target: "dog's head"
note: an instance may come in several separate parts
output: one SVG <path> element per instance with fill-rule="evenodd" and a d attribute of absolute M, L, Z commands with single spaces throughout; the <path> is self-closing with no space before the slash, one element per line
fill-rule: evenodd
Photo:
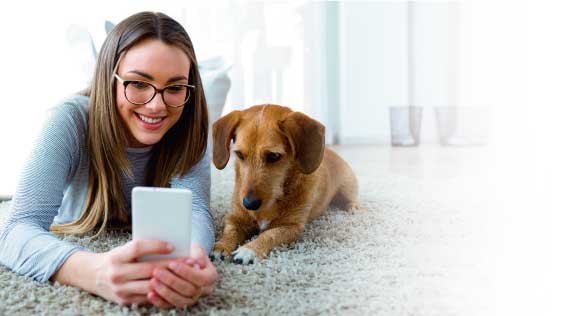
<path fill-rule="evenodd" d="M 286 180 L 294 174 L 309 174 L 315 171 L 320 165 L 323 158 L 325 142 L 325 129 L 322 124 L 299 112 L 293 112 L 289 108 L 275 105 L 258 105 L 243 111 L 234 111 L 216 121 L 213 125 L 213 162 L 218 169 L 223 169 L 229 160 L 231 142 L 233 142 L 233 151 L 237 158 L 235 165 L 236 173 L 236 193 L 242 206 L 246 209 L 255 211 L 263 207 L 270 207 L 274 201 L 283 195 Z"/>

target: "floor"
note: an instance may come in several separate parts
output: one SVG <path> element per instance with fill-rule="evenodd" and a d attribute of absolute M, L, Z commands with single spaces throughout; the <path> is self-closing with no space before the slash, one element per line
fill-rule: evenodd
<path fill-rule="evenodd" d="M 504 307 L 496 304 L 499 283 L 497 271 L 501 263 L 500 214 L 494 210 L 494 197 L 497 193 L 495 183 L 496 179 L 495 164 L 497 157 L 495 148 L 486 146 L 448 147 L 438 145 L 424 144 L 417 147 L 365 146 L 363 145 L 332 147 L 354 166 L 361 177 L 380 178 L 403 178 L 402 192 L 388 193 L 398 202 L 400 195 L 408 192 L 413 200 L 418 199 L 420 205 L 419 212 L 409 214 L 411 225 L 406 232 L 414 237 L 408 249 L 408 264 L 428 273 L 446 274 L 439 285 L 423 285 L 426 291 L 433 291 L 436 297 L 447 297 L 458 302 L 451 304 L 456 308 L 443 310 L 447 313 L 469 315 L 486 315 L 503 314 Z"/>
<path fill-rule="evenodd" d="M 213 295 L 187 313 L 194 315 L 270 315 L 275 313 L 286 315 L 505 315 L 507 290 L 503 288 L 508 273 L 501 273 L 504 266 L 503 246 L 505 227 L 497 204 L 499 192 L 493 184 L 501 181 L 496 167 L 498 159 L 495 151 L 487 147 L 443 147 L 436 145 L 422 145 L 418 147 L 346 146 L 333 147 L 354 169 L 361 185 L 362 212 L 352 214 L 339 210 L 330 210 L 308 226 L 301 239 L 292 246 L 274 251 L 268 259 L 247 267 L 224 263 L 216 263 L 221 277 Z M 91 309 L 92 314 L 135 315 L 143 314 L 146 310 L 135 308 L 125 310 L 71 288 L 38 286 L 0 267 L 0 301 L 10 302 L 0 312 L 23 315 L 43 311 L 66 311 L 79 314 Z M 224 214 L 228 211 L 233 174 L 231 167 L 221 171 L 212 168 L 213 184 L 211 200 L 216 229 L 220 231 Z M 129 237 L 109 235 L 94 242 L 86 238 L 69 238 L 70 242 L 77 242 L 96 251 L 106 251 Z M 38 301 L 48 302 L 44 308 L 39 307 Z M 0 211 L 6 210 L 5 203 L 0 205 Z M 0 212 L 0 221 L 7 213 Z"/>

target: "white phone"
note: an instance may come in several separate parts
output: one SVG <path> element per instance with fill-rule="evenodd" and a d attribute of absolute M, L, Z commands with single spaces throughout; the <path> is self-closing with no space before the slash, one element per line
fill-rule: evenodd
<path fill-rule="evenodd" d="M 175 258 L 180 257 L 186 257 L 190 255 L 190 248 L 192 208 L 192 191 L 185 189 L 149 187 L 134 187 L 132 191 L 132 239 L 153 239 L 165 241 L 173 245 L 175 249 L 172 253 L 165 255 L 147 255 L 138 259 L 138 261 L 144 261 Z"/>

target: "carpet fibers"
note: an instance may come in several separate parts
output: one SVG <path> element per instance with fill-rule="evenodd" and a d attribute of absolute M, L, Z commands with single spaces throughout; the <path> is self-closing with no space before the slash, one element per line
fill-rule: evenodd
<path fill-rule="evenodd" d="M 361 210 L 352 213 L 331 208 L 320 218 L 309 224 L 300 240 L 290 246 L 277 248 L 268 258 L 247 267 L 226 262 L 216 262 L 219 278 L 212 296 L 201 299 L 197 305 L 186 309 L 162 310 L 152 307 L 121 307 L 73 287 L 51 284 L 40 284 L 17 275 L 0 265 L 0 315 L 306 315 L 487 315 L 492 313 L 488 295 L 490 283 L 486 252 L 487 242 L 483 231 L 488 222 L 485 197 L 458 190 L 477 177 L 464 174 L 462 156 L 476 156 L 469 150 L 434 148 L 421 152 L 421 148 L 397 149 L 377 147 L 341 147 L 336 149 L 354 168 L 360 183 Z M 228 212 L 233 185 L 233 170 L 230 166 L 222 171 L 212 170 L 212 208 L 218 238 L 222 228 L 223 217 Z M 67 237 L 68 241 L 80 244 L 96 251 L 105 251 L 131 240 L 129 234 L 111 232 L 91 242 L 88 237 Z M 10 201 L 0 204 L 0 221 L 4 221 L 10 210 Z"/>

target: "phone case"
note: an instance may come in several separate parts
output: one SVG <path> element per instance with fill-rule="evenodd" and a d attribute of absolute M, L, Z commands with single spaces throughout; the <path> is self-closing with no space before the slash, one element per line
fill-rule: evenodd
<path fill-rule="evenodd" d="M 192 194 L 190 190 L 184 189 L 168 188 L 146 187 L 135 187 L 132 191 L 132 239 L 153 239 L 160 240 L 171 243 L 176 249 L 170 254 L 166 255 L 149 255 L 141 257 L 138 261 L 143 261 L 174 258 L 181 257 L 186 257 L 190 255 L 191 222 L 192 214 Z"/>

